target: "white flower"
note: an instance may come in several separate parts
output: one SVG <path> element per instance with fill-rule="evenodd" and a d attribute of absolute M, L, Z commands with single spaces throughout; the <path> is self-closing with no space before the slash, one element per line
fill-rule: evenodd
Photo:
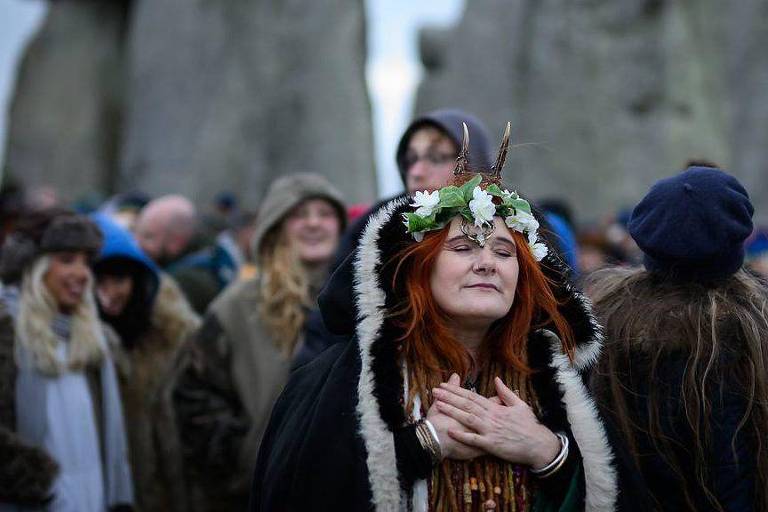
<path fill-rule="evenodd" d="M 505 218 L 505 223 L 509 228 L 522 233 L 527 232 L 530 236 L 533 232 L 534 236 L 536 231 L 539 227 L 539 223 L 533 215 L 521 210 L 517 210 L 515 215 L 509 216 Z"/>
<path fill-rule="evenodd" d="M 422 192 L 417 191 L 413 200 L 415 201 L 409 206 L 413 207 L 417 207 L 415 214 L 423 218 L 429 217 L 440 201 L 439 191 L 434 191 L 430 193 L 426 190 Z"/>
<path fill-rule="evenodd" d="M 529 245 L 532 245 L 536 243 L 538 239 L 537 231 L 532 231 L 528 232 L 528 239 Z"/>
<path fill-rule="evenodd" d="M 425 232 L 424 234 L 423 230 L 422 232 L 415 232 L 411 234 L 416 242 L 420 242 L 423 240 Z"/>
<path fill-rule="evenodd" d="M 469 207 L 475 220 L 475 225 L 480 227 L 493 221 L 493 217 L 496 211 L 496 207 L 493 203 L 493 197 L 478 186 L 473 191 L 473 198 L 469 203 Z"/>
<path fill-rule="evenodd" d="M 518 195 L 516 191 L 514 191 L 510 192 L 509 190 L 505 189 L 502 192 L 502 199 L 505 203 L 513 199 L 518 199 Z"/>
<path fill-rule="evenodd" d="M 536 261 L 540 261 L 548 254 L 548 250 L 545 244 L 541 243 L 535 243 L 530 246 L 533 255 Z"/>

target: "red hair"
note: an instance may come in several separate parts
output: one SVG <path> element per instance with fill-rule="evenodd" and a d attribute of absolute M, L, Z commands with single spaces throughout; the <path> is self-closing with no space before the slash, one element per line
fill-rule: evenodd
<path fill-rule="evenodd" d="M 444 380 L 454 371 L 464 378 L 469 374 L 472 362 L 468 352 L 449 330 L 449 317 L 437 304 L 431 292 L 430 279 L 437 257 L 441 251 L 449 231 L 447 227 L 439 231 L 428 233 L 421 242 L 414 244 L 400 252 L 394 259 L 398 261 L 393 278 L 393 288 L 405 298 L 391 313 L 394 323 L 405 331 L 400 340 L 403 353 L 408 363 L 416 363 L 430 374 Z M 551 323 L 559 336 L 565 353 L 572 359 L 574 350 L 574 337 L 572 329 L 558 309 L 558 302 L 552 290 L 552 285 L 543 273 L 530 250 L 525 235 L 512 230 L 511 234 L 516 245 L 519 274 L 513 305 L 504 317 L 494 322 L 483 340 L 483 356 L 491 358 L 499 367 L 526 375 L 531 374 L 526 351 L 528 334 L 535 329 Z M 534 325 L 536 318 L 543 319 Z M 477 361 L 481 364 L 488 361 Z"/>

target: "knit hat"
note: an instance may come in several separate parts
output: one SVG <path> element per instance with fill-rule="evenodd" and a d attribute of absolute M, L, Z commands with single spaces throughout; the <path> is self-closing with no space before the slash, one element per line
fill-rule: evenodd
<path fill-rule="evenodd" d="M 30 213 L 21 220 L 16 228 L 5 240 L 0 257 L 0 278 L 6 284 L 18 282 L 21 278 L 25 269 L 40 256 L 47 253 L 67 251 L 85 251 L 92 257 L 97 254 L 102 243 L 102 235 L 96 225 L 85 216 L 61 209 L 53 209 Z"/>
<path fill-rule="evenodd" d="M 489 139 L 487 130 L 481 121 L 472 115 L 457 109 L 442 109 L 429 112 L 417 118 L 408 126 L 400 140 L 396 152 L 396 160 L 401 177 L 405 184 L 407 171 L 405 160 L 409 142 L 413 134 L 418 130 L 426 126 L 433 126 L 450 138 L 455 143 L 458 152 L 462 142 L 463 134 L 462 122 L 467 124 L 471 142 L 469 150 L 469 164 L 471 168 L 488 170 L 491 166 L 491 150 L 489 146 Z"/>
<path fill-rule="evenodd" d="M 709 279 L 728 276 L 736 272 L 742 266 L 744 258 L 744 242 L 751 233 L 753 208 L 746 190 L 734 177 L 718 169 L 703 167 L 691 167 L 678 175 L 658 181 L 634 209 L 628 225 L 630 234 L 644 253 L 644 264 L 648 270 L 683 279 Z"/>
<path fill-rule="evenodd" d="M 327 200 L 337 211 L 340 221 L 342 231 L 346 226 L 346 212 L 341 192 L 335 187 L 322 175 L 309 173 L 299 173 L 279 178 L 272 183 L 263 200 L 258 210 L 257 217 L 257 223 L 252 240 L 253 254 L 258 263 L 260 248 L 265 236 L 272 228 L 276 227 L 291 210 L 305 200 L 318 198 Z"/>

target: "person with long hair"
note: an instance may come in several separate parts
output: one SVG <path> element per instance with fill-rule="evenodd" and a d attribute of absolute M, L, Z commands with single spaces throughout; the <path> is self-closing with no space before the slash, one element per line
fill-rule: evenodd
<path fill-rule="evenodd" d="M 87 218 L 64 211 L 44 211 L 26 216 L 4 242 L 0 266 L 4 285 L 2 301 L 12 317 L 12 347 L 2 347 L 14 355 L 16 365 L 15 372 L 2 374 L 0 388 L 11 395 L 12 430 L 26 443 L 43 451 L 51 457 L 59 468 L 47 501 L 34 510 L 99 512 L 132 506 L 133 492 L 119 389 L 106 335 L 100 322 L 93 294 L 93 279 L 90 264 L 101 244 L 101 235 L 96 226 Z M 50 465 L 41 465 L 40 471 L 50 471 Z"/>
<path fill-rule="evenodd" d="M 745 189 L 735 178 L 716 168 L 692 167 L 684 172 L 656 183 L 632 212 L 628 230 L 644 253 L 644 269 L 609 268 L 595 274 L 588 283 L 598 317 L 605 326 L 606 345 L 590 384 L 608 423 L 610 437 L 625 447 L 641 477 L 633 487 L 651 501 L 646 506 L 636 503 L 635 510 L 714 511 L 739 511 L 768 510 L 768 293 L 764 283 L 743 269 L 744 242 L 751 232 L 753 208 Z"/>
<path fill-rule="evenodd" d="M 174 398 L 185 454 L 191 511 L 241 510 L 247 506 L 249 481 L 261 438 L 267 423 L 272 406 L 287 380 L 292 359 L 303 343 L 305 321 L 327 276 L 328 268 L 346 221 L 341 195 L 323 176 L 303 173 L 283 177 L 272 183 L 258 211 L 256 228 L 252 244 L 257 267 L 257 277 L 230 285 L 211 305 L 183 360 L 179 364 L 179 375 L 175 388 Z"/>
<path fill-rule="evenodd" d="M 169 388 L 177 356 L 191 335 L 200 326 L 200 320 L 171 276 L 161 272 L 143 252 L 131 233 L 102 213 L 92 217 L 103 234 L 104 243 L 93 265 L 97 303 L 102 320 L 113 329 L 118 339 L 113 349 L 123 405 L 129 443 L 132 473 L 136 491 L 136 506 L 139 511 L 187 511 L 180 442 L 175 422 Z"/>
<path fill-rule="evenodd" d="M 558 261 L 549 252 L 527 201 L 502 187 L 500 173 L 507 152 L 508 132 L 493 168 L 470 170 L 467 129 L 451 185 L 433 191 L 417 192 L 412 202 L 397 198 L 372 216 L 356 251 L 332 277 L 319 299 L 323 315 L 337 317 L 329 325 L 345 324 L 355 335 L 353 342 L 333 346 L 308 365 L 296 370 L 278 401 L 260 449 L 251 495 L 251 510 L 399 510 L 436 511 L 613 510 L 617 497 L 613 455 L 583 379 L 599 352 L 602 338 L 585 299 L 569 284 Z M 354 290 L 340 289 L 350 272 L 354 277 Z"/>

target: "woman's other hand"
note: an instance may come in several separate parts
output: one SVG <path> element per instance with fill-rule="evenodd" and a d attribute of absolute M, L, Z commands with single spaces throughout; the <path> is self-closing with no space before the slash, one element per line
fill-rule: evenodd
<path fill-rule="evenodd" d="M 560 449 L 559 439 L 554 433 L 540 423 L 527 403 L 522 400 L 497 377 L 495 383 L 498 397 L 490 399 L 458 386 L 458 376 L 455 381 L 441 384 L 439 389 L 434 390 L 435 401 L 433 405 L 440 414 L 447 416 L 460 424 L 460 428 L 448 427 L 448 435 L 459 444 L 481 450 L 509 462 L 526 464 L 534 468 L 544 467 L 556 457 Z"/>
<path fill-rule="evenodd" d="M 431 406 L 427 413 L 427 418 L 437 432 L 443 458 L 459 460 L 470 460 L 485 453 L 481 449 L 465 444 L 453 437 L 447 433 L 451 430 L 459 432 L 468 432 L 468 430 L 459 422 L 442 412 L 437 407 L 437 400 Z M 454 374 L 448 379 L 448 384 L 456 387 L 461 383 L 458 374 Z"/>

